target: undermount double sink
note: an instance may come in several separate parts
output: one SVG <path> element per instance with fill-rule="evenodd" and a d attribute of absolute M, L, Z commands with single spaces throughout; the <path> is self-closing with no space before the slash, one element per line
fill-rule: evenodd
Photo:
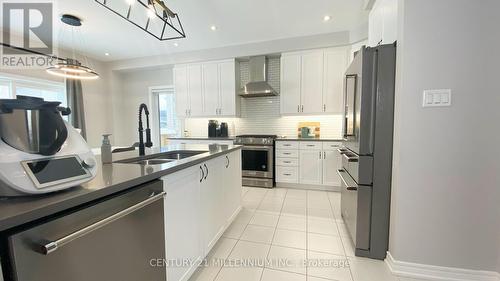
<path fill-rule="evenodd" d="M 187 151 L 181 150 L 183 151 L 172 151 L 161 153 L 144 156 L 140 157 L 127 159 L 123 160 L 115 161 L 115 163 L 133 164 L 146 165 L 159 165 L 164 164 L 178 160 L 184 159 L 190 157 L 207 152 L 208 151 Z"/>

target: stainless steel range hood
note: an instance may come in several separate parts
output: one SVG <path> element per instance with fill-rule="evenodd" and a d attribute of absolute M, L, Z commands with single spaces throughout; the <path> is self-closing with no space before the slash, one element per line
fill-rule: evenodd
<path fill-rule="evenodd" d="M 242 97 L 255 97 L 274 96 L 278 95 L 276 91 L 268 84 L 266 78 L 267 64 L 265 56 L 256 56 L 254 57 L 250 57 L 249 65 L 250 77 L 250 81 L 245 85 L 241 94 L 239 95 Z"/>

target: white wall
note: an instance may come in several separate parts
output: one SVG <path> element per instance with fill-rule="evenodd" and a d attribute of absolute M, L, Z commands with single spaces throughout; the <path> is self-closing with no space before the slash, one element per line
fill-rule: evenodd
<path fill-rule="evenodd" d="M 497 271 L 500 240 L 500 175 L 499 171 L 500 141 L 500 87 L 498 81 L 500 57 L 496 52 L 500 47 L 499 19 L 500 2 L 496 0 L 473 1 L 469 0 L 400 0 L 398 42 L 398 71 L 396 101 L 391 226 L 389 251 L 396 260 L 401 261 L 478 270 Z M 422 108 L 422 90 L 450 88 L 452 92 L 452 106 L 447 108 Z"/>
<path fill-rule="evenodd" d="M 209 49 L 197 51 L 174 53 L 167 55 L 155 56 L 139 58 L 127 60 L 115 61 L 111 63 L 112 70 L 129 70 L 138 68 L 155 67 L 162 67 L 166 65 L 213 60 L 259 55 L 318 48 L 349 45 L 352 41 L 350 41 L 350 32 L 344 32 L 339 32 L 302 37 L 282 39 L 223 47 L 224 48 Z M 366 28 L 361 26 L 352 33 L 359 37 L 364 33 L 366 36 Z"/>
<path fill-rule="evenodd" d="M 165 86 L 173 84 L 173 75 L 172 68 L 164 68 L 162 69 L 155 69 L 120 72 L 113 72 L 111 82 L 110 80 L 112 91 L 114 123 L 113 132 L 113 145 L 128 146 L 138 141 L 138 110 L 141 103 L 149 104 L 149 87 L 158 86 Z"/>

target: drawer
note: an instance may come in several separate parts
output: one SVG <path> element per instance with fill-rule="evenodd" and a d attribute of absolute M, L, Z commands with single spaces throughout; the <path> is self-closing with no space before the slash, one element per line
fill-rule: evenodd
<path fill-rule="evenodd" d="M 276 158 L 298 158 L 298 154 L 299 156 L 298 150 L 276 150 Z"/>
<path fill-rule="evenodd" d="M 276 161 L 276 166 L 288 166 L 297 167 L 299 163 L 298 159 L 296 158 L 277 158 Z"/>
<path fill-rule="evenodd" d="M 276 148 L 279 149 L 298 149 L 299 147 L 299 142 L 295 141 L 277 141 L 276 144 Z"/>
<path fill-rule="evenodd" d="M 323 142 L 323 146 L 322 144 L 323 150 L 336 150 L 340 147 L 342 143 L 340 142 Z"/>
<path fill-rule="evenodd" d="M 277 182 L 298 183 L 298 167 L 289 167 L 277 166 L 276 169 L 276 180 Z"/>
<path fill-rule="evenodd" d="M 314 141 L 301 141 L 300 144 L 300 149 L 303 150 L 322 150 L 322 142 Z"/>

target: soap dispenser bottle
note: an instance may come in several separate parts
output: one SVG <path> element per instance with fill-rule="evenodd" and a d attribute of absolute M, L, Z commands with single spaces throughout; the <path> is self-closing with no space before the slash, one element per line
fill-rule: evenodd
<path fill-rule="evenodd" d="M 112 163 L 112 157 L 111 146 L 109 138 L 110 135 L 111 137 L 111 134 L 103 134 L 103 139 L 101 149 L 101 160 L 103 164 L 108 164 Z"/>

